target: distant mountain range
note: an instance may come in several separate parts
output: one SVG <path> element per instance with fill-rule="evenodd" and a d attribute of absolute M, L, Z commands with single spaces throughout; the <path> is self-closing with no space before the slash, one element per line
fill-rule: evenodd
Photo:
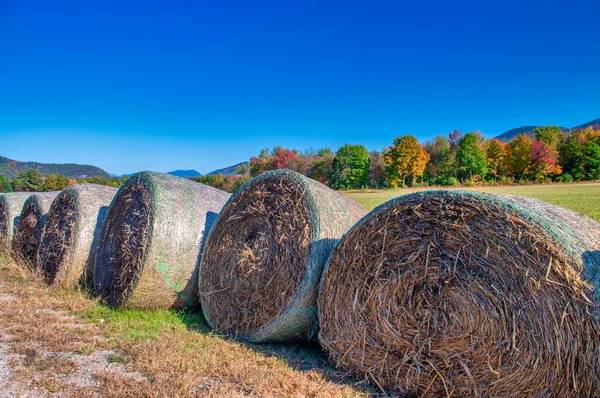
<path fill-rule="evenodd" d="M 221 174 L 226 176 L 231 175 L 237 174 L 236 172 L 236 168 L 242 165 L 250 163 L 246 161 L 227 167 L 215 170 L 208 173 L 205 175 L 212 175 Z M 168 174 L 184 178 L 192 178 L 202 176 L 202 174 L 197 171 L 192 169 L 193 170 L 179 170 L 173 171 L 166 173 Z"/>
<path fill-rule="evenodd" d="M 522 126 L 524 127 L 515 128 L 507 131 L 500 135 L 494 138 L 504 142 L 508 142 L 515 138 L 521 134 L 527 134 L 529 137 L 534 138 L 534 131 L 538 126 Z M 562 127 L 558 127 L 565 132 L 569 132 L 578 128 L 584 128 L 598 124 L 600 124 L 600 118 L 571 128 Z"/>
<path fill-rule="evenodd" d="M 91 177 L 109 177 L 108 173 L 102 169 L 94 166 L 77 164 L 52 164 L 33 162 L 25 162 L 14 160 L 0 156 L 0 174 L 4 175 L 10 178 L 16 177 L 20 172 L 30 168 L 39 169 L 43 176 L 50 174 L 57 173 L 65 175 L 71 178 L 76 178 L 81 179 Z"/>
<path fill-rule="evenodd" d="M 224 176 L 237 174 L 236 169 L 237 167 L 248 164 L 250 162 L 246 161 L 231 166 L 215 170 L 208 173 L 206 174 L 209 175 L 213 175 L 220 174 L 224 175 Z"/>
<path fill-rule="evenodd" d="M 168 174 L 184 178 L 189 178 L 198 177 L 202 175 L 197 171 L 195 170 L 176 170 L 166 173 Z"/>

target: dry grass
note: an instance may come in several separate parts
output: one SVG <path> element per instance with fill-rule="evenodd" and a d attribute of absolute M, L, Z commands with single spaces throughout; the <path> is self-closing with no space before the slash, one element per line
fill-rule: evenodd
<path fill-rule="evenodd" d="M 6 257 L 0 258 L 0 344 L 7 346 L 13 372 L 10 387 L 16 396 L 30 394 L 36 387 L 38 392 L 59 393 L 64 396 L 141 397 L 218 397 L 259 396 L 338 397 L 367 396 L 363 383 L 350 384 L 343 374 L 328 366 L 322 353 L 314 347 L 276 345 L 259 347 L 233 342 L 210 333 L 201 316 L 166 310 L 147 311 L 137 310 L 114 310 L 99 304 L 74 290 L 46 288 L 40 275 L 21 268 Z"/>

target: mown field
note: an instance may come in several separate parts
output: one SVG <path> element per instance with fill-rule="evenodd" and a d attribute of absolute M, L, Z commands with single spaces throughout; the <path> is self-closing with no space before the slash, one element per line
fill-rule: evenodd
<path fill-rule="evenodd" d="M 509 186 L 487 187 L 461 188 L 460 189 L 477 191 L 490 193 L 505 194 L 530 197 L 558 205 L 579 212 L 600 222 L 600 183 L 582 183 L 580 184 L 563 184 L 541 185 Z M 341 193 L 355 200 L 370 210 L 392 198 L 421 190 L 432 189 L 430 188 L 404 189 L 395 189 L 367 192 L 356 192 L 350 191 Z"/>
<path fill-rule="evenodd" d="M 38 275 L 20 268 L 8 256 L 0 256 L 0 396 L 28 396 L 34 392 L 40 396 L 98 396 L 115 397 L 270 396 L 350 397 L 371 395 L 378 390 L 360 380 L 349 378 L 344 371 L 333 368 L 317 344 L 277 345 L 253 345 L 236 342 L 212 333 L 200 313 L 182 313 L 169 310 L 150 311 L 128 310 L 111 310 L 80 292 L 69 290 L 49 290 Z M 530 196 L 575 210 L 600 221 L 600 183 L 583 184 L 471 188 L 478 191 Z M 369 192 L 343 192 L 370 209 L 392 198 L 416 191 L 412 188 Z"/>
<path fill-rule="evenodd" d="M 169 310 L 112 310 L 81 292 L 69 289 L 48 289 L 40 275 L 20 267 L 9 257 L 0 254 L 0 398 L 19 396 L 52 397 L 339 397 L 369 397 L 377 390 L 360 380 L 352 379 L 329 364 L 325 355 L 315 343 L 283 345 L 271 344 L 257 345 L 240 343 L 213 333 L 200 313 L 186 313 Z"/>

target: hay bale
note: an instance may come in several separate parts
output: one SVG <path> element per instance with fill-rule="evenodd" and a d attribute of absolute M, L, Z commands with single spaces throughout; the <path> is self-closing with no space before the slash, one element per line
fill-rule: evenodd
<path fill-rule="evenodd" d="M 9 251 L 13 236 L 17 226 L 24 203 L 31 193 L 25 192 L 18 192 L 14 193 L 8 193 L 0 194 L 0 252 Z"/>
<path fill-rule="evenodd" d="M 230 195 L 220 190 L 185 179 L 164 174 L 149 172 L 141 172 L 129 178 L 116 194 L 105 219 L 97 249 L 94 268 L 94 289 L 106 304 L 113 307 L 150 308 L 181 307 L 197 304 L 197 278 L 192 278 L 198 262 L 203 237 Z"/>
<path fill-rule="evenodd" d="M 382 388 L 417 396 L 580 397 L 597 396 L 600 389 L 600 371 L 597 365 L 600 351 L 600 224 L 576 213 L 537 200 L 461 191 L 430 191 L 403 196 L 381 205 L 348 232 L 331 255 L 323 275 L 319 296 L 320 342 L 337 364 L 354 374 L 372 380 Z"/>
<path fill-rule="evenodd" d="M 43 231 L 38 256 L 38 265 L 41 269 L 45 280 L 51 287 L 59 285 L 74 287 L 78 285 L 90 286 L 92 281 L 94 256 L 101 227 L 109 206 L 117 190 L 111 187 L 93 184 L 79 184 L 68 187 L 55 198 L 50 208 Z"/>
<path fill-rule="evenodd" d="M 15 231 L 12 242 L 12 253 L 16 261 L 23 265 L 26 265 L 32 268 L 37 268 L 37 259 L 40 241 L 42 232 L 51 203 L 59 192 L 31 193 L 23 205 L 18 225 Z"/>
<path fill-rule="evenodd" d="M 319 183 L 292 171 L 279 170 L 265 173 L 248 182 L 232 196 L 218 218 L 207 240 L 201 263 L 199 289 L 201 306 L 208 322 L 218 332 L 229 334 L 240 340 L 252 342 L 280 342 L 310 339 L 316 330 L 316 298 L 318 285 L 324 264 L 336 241 L 366 212 L 361 206 Z"/>

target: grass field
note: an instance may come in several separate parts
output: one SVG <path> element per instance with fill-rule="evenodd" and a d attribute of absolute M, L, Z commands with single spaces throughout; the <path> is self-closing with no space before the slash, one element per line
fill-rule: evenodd
<path fill-rule="evenodd" d="M 528 185 L 519 186 L 478 187 L 472 188 L 460 188 L 463 189 L 490 193 L 507 194 L 531 197 L 561 206 L 579 212 L 600 222 L 600 183 L 583 183 L 581 184 Z M 432 189 L 428 188 L 413 189 L 408 188 L 404 189 L 396 189 L 368 192 L 353 192 L 355 191 L 341 192 L 345 195 L 355 200 L 370 210 L 392 198 L 421 190 Z"/>
<path fill-rule="evenodd" d="M 0 255 L 0 397 L 24 396 L 107 397 L 252 397 L 260 396 L 287 397 L 366 397 L 376 391 L 360 380 L 351 379 L 329 364 L 325 355 L 316 344 L 278 345 L 255 345 L 240 343 L 212 333 L 200 313 L 186 313 L 169 310 L 142 311 L 138 310 L 111 310 L 78 291 L 63 289 L 50 290 L 45 286 L 40 275 L 21 268 L 9 257 Z"/>
<path fill-rule="evenodd" d="M 201 315 L 166 310 L 150 311 L 127 310 L 121 311 L 109 309 L 80 292 L 71 290 L 50 290 L 45 287 L 39 275 L 18 267 L 10 258 L 0 255 L 0 398 L 4 390 L 9 396 L 50 396 L 55 393 L 66 396 L 147 397 L 176 396 L 180 397 L 205 396 L 278 396 L 343 397 L 369 396 L 378 390 L 360 380 L 349 379 L 343 371 L 334 369 L 328 362 L 324 353 L 315 345 L 254 345 L 239 343 L 212 333 Z M 600 221 L 600 184 L 583 184 L 471 188 L 478 191 L 528 196 L 573 209 Z M 370 209 L 394 197 L 417 191 L 411 188 L 369 192 L 343 192 Z"/>

